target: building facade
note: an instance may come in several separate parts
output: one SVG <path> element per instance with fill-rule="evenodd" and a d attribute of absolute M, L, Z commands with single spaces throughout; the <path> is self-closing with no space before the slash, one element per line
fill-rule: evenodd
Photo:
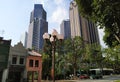
<path fill-rule="evenodd" d="M 79 10 L 78 12 L 78 7 L 75 1 L 72 1 L 70 4 L 69 15 L 70 13 L 70 21 L 71 33 L 71 37 L 74 38 L 75 36 L 79 36 L 86 42 L 91 44 L 94 43 L 99 43 L 98 29 L 97 28 L 95 24 L 90 21 L 86 19 L 81 16 L 80 15 Z"/>
<path fill-rule="evenodd" d="M 26 63 L 27 77 L 29 77 L 26 79 L 30 81 L 31 79 L 32 81 L 33 82 L 34 82 L 34 80 L 38 79 L 37 80 L 37 82 L 41 82 L 42 76 L 42 55 L 34 51 L 28 51 L 28 54 Z M 32 73 L 31 77 L 32 75 L 32 79 L 29 78 L 30 76 L 30 73 Z M 39 77 L 34 78 L 35 74 L 39 75 L 37 76 Z"/>
<path fill-rule="evenodd" d="M 60 25 L 60 35 L 61 33 L 64 37 L 64 39 L 70 38 L 71 36 L 70 24 L 70 20 L 69 19 L 67 20 L 63 20 L 61 24 Z"/>
<path fill-rule="evenodd" d="M 35 4 L 34 6 L 34 10 L 31 12 L 30 21 L 28 33 L 27 46 L 27 48 L 29 48 L 33 49 L 37 51 L 41 50 L 43 46 L 43 38 L 42 37 L 45 32 L 48 32 L 48 22 L 46 20 L 46 12 L 43 8 L 42 4 Z"/>
<path fill-rule="evenodd" d="M 8 81 L 11 82 L 24 82 L 25 79 L 27 79 L 27 75 L 25 65 L 26 67 L 26 63 L 27 55 L 28 55 L 27 51 L 21 42 L 18 43 L 18 44 L 12 47 L 11 45 L 10 49 L 9 60 L 9 65 L 7 66 L 9 66 Z"/>
<path fill-rule="evenodd" d="M 11 45 L 10 50 L 8 63 L 8 67 L 7 70 L 8 68 L 8 73 L 6 73 L 8 82 L 28 82 L 32 79 L 29 79 L 31 74 L 29 73 L 36 73 L 37 73 L 37 74 L 39 77 L 35 79 L 38 79 L 38 82 L 42 81 L 41 80 L 41 78 L 42 74 L 41 76 L 42 70 L 42 55 L 36 52 L 31 50 L 27 50 L 20 41 L 19 43 L 12 47 Z M 5 80 L 4 82 L 6 82 Z M 32 74 L 33 75 L 35 74 Z"/>
<path fill-rule="evenodd" d="M 8 71 L 8 63 L 9 53 L 11 42 L 11 40 L 4 40 L 3 37 L 0 37 L 0 82 L 6 82 L 8 75 L 7 77 Z"/>

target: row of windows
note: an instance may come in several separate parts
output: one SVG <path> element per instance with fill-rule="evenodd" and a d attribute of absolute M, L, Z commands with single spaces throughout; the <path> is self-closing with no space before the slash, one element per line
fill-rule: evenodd
<path fill-rule="evenodd" d="M 31 59 L 30 61 L 29 59 L 29 67 L 34 67 L 34 61 L 35 63 L 35 67 L 39 67 L 39 60 L 35 60 L 35 61 Z"/>
<path fill-rule="evenodd" d="M 12 64 L 18 64 L 23 65 L 24 63 L 24 57 L 22 57 L 18 58 L 14 56 L 13 58 L 12 56 Z M 31 60 L 33 59 L 29 60 L 29 67 L 35 67 L 33 66 L 38 67 L 39 67 L 39 60 Z M 19 59 L 19 63 L 17 63 L 18 60 L 16 59 Z M 35 66 L 34 64 L 35 61 Z"/>
<path fill-rule="evenodd" d="M 23 65 L 24 63 L 24 57 L 20 57 L 19 60 L 19 64 Z M 12 57 L 12 64 L 17 64 L 17 57 Z"/>

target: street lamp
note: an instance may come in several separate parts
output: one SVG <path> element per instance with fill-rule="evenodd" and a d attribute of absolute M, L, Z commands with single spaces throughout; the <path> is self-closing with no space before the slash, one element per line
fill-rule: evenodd
<path fill-rule="evenodd" d="M 60 34 L 58 34 L 58 33 L 54 28 L 53 31 L 51 35 L 51 37 L 48 33 L 44 33 L 43 35 L 43 39 L 49 39 L 52 44 L 52 70 L 51 68 L 53 82 L 55 82 L 55 52 L 56 48 L 55 50 L 56 46 L 56 39 L 61 40 L 63 40 L 64 39 L 62 35 Z"/>

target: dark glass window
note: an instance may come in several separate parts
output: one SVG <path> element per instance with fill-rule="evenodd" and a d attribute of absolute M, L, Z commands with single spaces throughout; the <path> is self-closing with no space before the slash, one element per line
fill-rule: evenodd
<path fill-rule="evenodd" d="M 35 67 L 39 67 L 39 61 L 37 60 L 35 60 Z"/>
<path fill-rule="evenodd" d="M 17 57 L 12 57 L 12 64 L 17 64 Z"/>
<path fill-rule="evenodd" d="M 33 59 L 29 60 L 29 67 L 33 67 L 33 60 L 31 60 Z"/>
<path fill-rule="evenodd" d="M 21 57 L 19 63 L 20 64 L 24 64 L 24 59 L 25 58 Z"/>

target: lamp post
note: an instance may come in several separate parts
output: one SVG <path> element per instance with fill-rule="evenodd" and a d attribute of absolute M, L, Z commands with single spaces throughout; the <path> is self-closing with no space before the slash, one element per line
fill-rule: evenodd
<path fill-rule="evenodd" d="M 55 57 L 56 43 L 56 39 L 61 40 L 63 39 L 63 37 L 60 33 L 59 35 L 58 33 L 54 28 L 53 31 L 50 38 L 50 35 L 48 33 L 44 33 L 43 35 L 43 39 L 49 39 L 52 44 L 52 70 L 51 68 L 53 82 L 55 82 Z"/>

